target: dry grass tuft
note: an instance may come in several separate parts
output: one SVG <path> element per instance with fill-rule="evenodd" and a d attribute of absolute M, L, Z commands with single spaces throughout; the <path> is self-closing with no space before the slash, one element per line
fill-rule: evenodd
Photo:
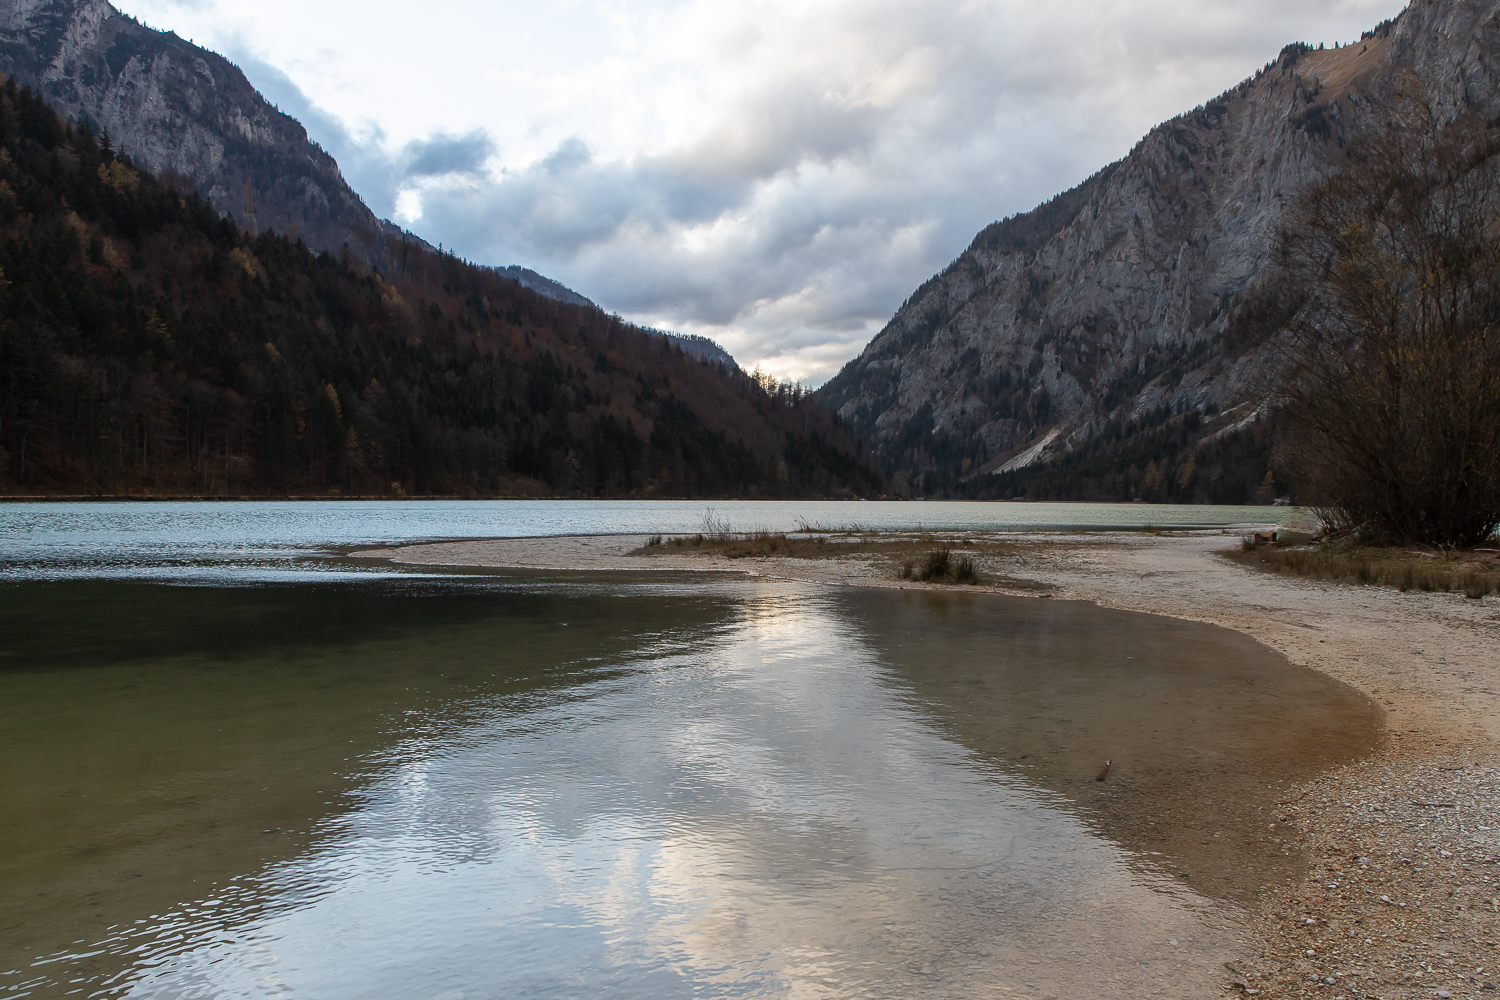
<path fill-rule="evenodd" d="M 653 536 L 630 554 L 645 557 L 675 553 L 723 557 L 731 559 L 761 557 L 827 560 L 852 558 L 875 563 L 874 572 L 907 581 L 972 585 L 992 585 L 1022 591 L 1051 592 L 1052 586 L 1000 572 L 999 564 L 1022 564 L 1028 555 L 1047 545 L 1043 543 L 957 532 L 880 532 L 855 527 L 838 529 L 805 526 L 803 531 L 787 533 L 765 531 L 721 534 L 702 532 L 679 537 Z M 984 573 L 979 572 L 981 560 L 988 564 Z"/>
<path fill-rule="evenodd" d="M 955 558 L 950 549 L 939 549 L 928 553 L 925 560 L 920 565 L 912 560 L 903 561 L 899 575 L 901 579 L 925 582 L 951 582 L 961 584 L 978 584 L 980 579 L 971 556 L 964 554 Z"/>
<path fill-rule="evenodd" d="M 907 581 L 971 585 L 987 585 L 1028 592 L 1048 593 L 1055 589 L 1049 585 L 1008 574 L 1002 569 L 1025 564 L 1027 557 L 1052 544 L 974 532 L 894 532 L 865 529 L 858 525 L 836 528 L 803 524 L 794 532 L 706 530 L 682 537 L 652 536 L 631 555 L 648 557 L 672 554 L 714 556 L 732 559 L 761 557 L 820 560 L 856 559 L 867 564 L 874 573 Z"/>
<path fill-rule="evenodd" d="M 1283 574 L 1349 584 L 1389 586 L 1404 591 L 1460 593 L 1477 600 L 1500 591 L 1500 551 L 1485 549 L 1436 553 L 1411 549 L 1347 547 L 1327 544 L 1311 548 L 1258 545 L 1247 538 L 1240 550 L 1224 553 L 1229 558 L 1250 567 Z"/>
<path fill-rule="evenodd" d="M 858 556 L 892 557 L 898 560 L 921 561 L 936 548 L 948 551 L 960 549 L 967 553 L 1006 557 L 1019 555 L 1028 546 L 1006 539 L 975 539 L 923 533 L 883 533 L 871 531 L 850 532 L 794 533 L 757 531 L 717 535 L 706 533 L 670 537 L 652 536 L 633 555 L 647 556 L 678 551 L 701 552 L 733 559 L 751 557 L 781 557 L 819 559 Z M 973 558 L 965 554 L 956 561 L 973 563 Z"/>
<path fill-rule="evenodd" d="M 660 535 L 652 536 L 643 547 L 631 554 L 645 555 L 673 550 L 700 550 L 732 558 L 779 556 L 818 558 L 827 554 L 828 544 L 824 537 L 808 538 L 791 536 L 781 532 L 757 531 L 742 534 L 726 533 L 698 533 L 693 535 L 664 538 Z"/>

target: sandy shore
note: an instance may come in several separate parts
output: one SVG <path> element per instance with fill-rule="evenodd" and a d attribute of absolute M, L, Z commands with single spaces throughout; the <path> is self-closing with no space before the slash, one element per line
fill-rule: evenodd
<path fill-rule="evenodd" d="M 1300 664 L 1327 674 L 1371 696 L 1385 709 L 1389 739 L 1377 755 L 1292 791 L 1268 825 L 1268 836 L 1307 859 L 1293 879 L 1271 887 L 1251 909 L 1246 952 L 1226 966 L 1221 989 L 1265 996 L 1378 997 L 1500 997 L 1500 680 L 1500 601 L 1302 581 L 1249 570 L 1216 556 L 1239 539 L 1215 533 L 1168 536 L 1115 534 L 1004 536 L 1018 543 L 999 555 L 980 548 L 976 563 L 991 583 L 978 589 L 1091 601 L 1103 606 L 1211 623 L 1244 632 Z M 894 563 L 877 553 L 824 558 L 727 558 L 702 551 L 672 549 L 636 556 L 644 536 L 607 536 L 442 543 L 351 554 L 406 564 L 586 570 L 681 570 L 732 572 L 841 585 L 923 587 L 896 579 Z"/>

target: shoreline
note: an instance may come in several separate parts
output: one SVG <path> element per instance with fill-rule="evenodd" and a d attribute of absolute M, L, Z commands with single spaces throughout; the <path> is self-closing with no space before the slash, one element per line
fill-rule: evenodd
<path fill-rule="evenodd" d="M 1106 500 L 1035 500 L 1021 499 L 973 500 L 958 498 L 916 498 L 896 496 L 860 497 L 766 498 L 732 496 L 716 497 L 589 497 L 543 494 L 468 495 L 464 494 L 195 494 L 186 493 L 82 494 L 48 493 L 44 494 L 0 494 L 0 503 L 153 502 L 323 502 L 346 501 L 388 502 L 411 501 L 462 501 L 479 502 L 534 501 L 592 503 L 675 503 L 690 504 L 747 503 L 791 504 L 818 503 L 858 504 L 862 503 L 1043 505 L 1178 508 L 1189 510 L 1214 509 L 1220 507 L 1263 507 L 1287 511 L 1299 508 L 1283 504 L 1209 504 Z"/>
<path fill-rule="evenodd" d="M 1248 635 L 1296 664 L 1341 681 L 1375 701 L 1384 712 L 1386 739 L 1370 758 L 1348 764 L 1289 791 L 1269 828 L 1305 861 L 1301 875 L 1268 888 L 1245 915 L 1245 951 L 1226 965 L 1222 988 L 1261 996 L 1381 997 L 1495 997 L 1500 980 L 1500 602 L 1312 581 L 1250 570 L 1215 555 L 1239 541 L 1225 531 L 1154 535 L 1141 532 L 932 532 L 919 537 L 928 544 L 962 544 L 963 536 L 1008 542 L 1008 547 L 974 548 L 975 562 L 990 585 L 923 584 L 897 579 L 889 557 L 855 552 L 827 558 L 755 556 L 733 559 L 705 551 L 666 549 L 661 554 L 635 555 L 647 536 L 586 536 L 435 543 L 350 552 L 349 557 L 412 565 L 596 571 L 660 570 L 721 572 L 831 585 L 953 590 L 1087 601 L 1106 607 L 1220 625 Z"/>

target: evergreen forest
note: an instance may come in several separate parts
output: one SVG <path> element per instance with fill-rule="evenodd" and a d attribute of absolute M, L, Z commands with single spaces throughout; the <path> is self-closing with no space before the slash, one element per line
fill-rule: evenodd
<path fill-rule="evenodd" d="M 880 469 L 851 430 L 802 389 L 686 354 L 669 339 L 598 310 L 545 298 L 498 272 L 412 245 L 384 275 L 276 233 L 245 231 L 186 188 L 138 169 L 103 136 L 61 119 L 41 97 L 11 81 L 0 88 L 0 492 L 11 494 L 254 496 L 361 495 L 784 497 L 877 495 L 886 488 Z"/>

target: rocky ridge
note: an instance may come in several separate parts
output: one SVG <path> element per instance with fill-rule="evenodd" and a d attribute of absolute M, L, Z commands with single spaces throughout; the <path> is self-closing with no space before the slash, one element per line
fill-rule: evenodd
<path fill-rule="evenodd" d="M 112 144 L 151 172 L 182 177 L 215 207 L 252 232 L 269 229 L 299 237 L 316 250 L 347 254 L 383 269 L 398 265 L 403 242 L 429 249 L 421 240 L 376 217 L 345 182 L 334 159 L 310 140 L 300 123 L 271 107 L 232 63 L 171 33 L 155 31 L 124 15 L 105 0 L 0 0 L 0 72 L 40 92 L 63 116 L 109 134 Z"/>
<path fill-rule="evenodd" d="M 524 287 L 547 297 L 570 305 L 597 308 L 593 302 L 569 288 L 532 270 L 516 265 L 494 268 L 497 273 L 516 281 Z"/>
<path fill-rule="evenodd" d="M 1152 130 L 1128 156 L 1039 208 L 987 227 L 952 264 L 917 290 L 867 348 L 819 393 L 914 484 L 954 484 L 1055 461 L 1120 427 L 1189 415 L 1193 440 L 1202 444 L 1247 431 L 1258 421 L 1256 385 L 1268 367 L 1267 342 L 1287 320 L 1270 304 L 1268 263 L 1285 211 L 1308 183 L 1339 167 L 1345 145 L 1394 93 L 1398 80 L 1414 77 L 1437 104 L 1467 108 L 1493 119 L 1500 100 L 1494 77 L 1500 61 L 1500 4 L 1493 0 L 1419 0 L 1353 45 L 1330 49 L 1291 45 L 1263 70 L 1215 99 Z"/>
<path fill-rule="evenodd" d="M 732 371 L 740 367 L 729 352 L 714 340 L 700 335 L 676 333 L 648 328 L 647 332 L 663 337 L 690 356 L 712 363 L 720 364 Z"/>
<path fill-rule="evenodd" d="M 434 251 L 428 243 L 391 222 L 379 218 L 346 183 L 334 158 L 311 140 L 302 124 L 270 105 L 238 68 L 227 60 L 168 31 L 156 31 L 121 13 L 106 0 L 0 0 L 0 74 L 39 91 L 62 116 L 108 133 L 113 146 L 153 173 L 182 178 L 219 210 L 251 232 L 270 230 L 302 239 L 308 246 L 390 273 L 406 269 L 415 250 Z M 593 306 L 585 297 L 533 271 L 513 265 L 498 271 L 533 291 L 573 305 Z"/>

